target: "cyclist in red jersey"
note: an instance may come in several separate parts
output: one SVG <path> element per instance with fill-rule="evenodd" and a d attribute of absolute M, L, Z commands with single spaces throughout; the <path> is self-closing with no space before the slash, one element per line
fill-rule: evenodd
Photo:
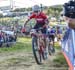
<path fill-rule="evenodd" d="M 34 28 L 35 29 L 37 29 L 41 27 L 44 29 L 41 29 L 42 33 L 46 33 L 48 22 L 47 16 L 42 12 L 40 11 L 40 7 L 38 5 L 34 5 L 32 8 L 33 13 L 32 14 L 25 23 L 24 26 L 32 19 L 34 18 L 36 21 Z"/>
<path fill-rule="evenodd" d="M 49 22 L 47 17 L 44 13 L 40 11 L 40 7 L 38 5 L 34 5 L 32 8 L 33 13 L 32 14 L 29 18 L 25 23 L 24 26 L 26 26 L 26 25 L 31 19 L 35 19 L 36 20 L 35 27 L 34 25 L 33 29 L 37 29 L 42 28 L 41 31 L 43 34 L 46 34 L 47 28 L 47 26 Z M 43 44 L 43 46 L 47 47 L 46 46 L 46 39 L 44 38 L 43 37 L 41 41 Z"/>

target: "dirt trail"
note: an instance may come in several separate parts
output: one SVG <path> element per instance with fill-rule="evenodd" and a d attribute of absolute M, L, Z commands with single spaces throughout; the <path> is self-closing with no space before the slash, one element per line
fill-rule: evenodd
<path fill-rule="evenodd" d="M 32 52 L 28 53 L 28 52 L 21 51 L 19 52 L 14 52 L 4 53 L 0 53 L 0 70 L 69 70 L 65 67 L 56 67 L 52 66 L 56 64 L 54 62 L 53 64 L 53 59 L 57 56 L 60 51 L 58 52 L 57 50 L 56 53 L 54 55 L 50 56 L 49 57 L 48 59 L 43 62 L 45 63 L 41 65 L 37 65 L 33 56 Z"/>

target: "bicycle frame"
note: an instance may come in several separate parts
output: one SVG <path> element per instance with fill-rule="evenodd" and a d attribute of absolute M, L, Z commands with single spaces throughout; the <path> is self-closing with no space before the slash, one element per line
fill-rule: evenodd
<path fill-rule="evenodd" d="M 45 46 L 43 42 L 43 41 L 46 37 L 46 35 L 44 33 L 43 35 L 41 31 L 39 31 L 37 35 L 37 33 L 35 33 L 31 36 L 36 36 L 38 41 L 38 48 L 41 50 L 39 50 L 41 54 L 44 50 Z M 43 38 L 43 39 L 42 40 L 42 38 Z"/>
<path fill-rule="evenodd" d="M 33 43 L 32 42 L 33 46 L 32 45 L 33 49 L 33 52 L 35 59 L 37 63 L 37 64 L 41 64 L 42 62 L 42 59 L 46 59 L 44 53 L 45 53 L 46 45 L 44 45 L 44 38 L 45 40 L 47 36 L 45 35 L 47 34 L 42 34 L 41 30 L 39 30 L 37 34 L 37 32 L 32 34 L 33 35 L 31 35 L 33 39 Z M 37 51 L 35 49 L 36 45 L 35 47 L 34 42 L 38 43 L 37 44 L 37 49 L 38 47 Z M 36 52 L 39 52 L 38 53 L 40 57 L 38 58 Z M 36 37 L 37 41 L 35 40 L 34 40 Z M 40 58 L 41 61 L 39 61 L 39 58 Z"/>

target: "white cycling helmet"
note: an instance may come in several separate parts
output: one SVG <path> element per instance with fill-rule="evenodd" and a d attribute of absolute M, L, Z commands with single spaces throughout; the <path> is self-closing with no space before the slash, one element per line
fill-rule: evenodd
<path fill-rule="evenodd" d="M 40 11 L 40 7 L 38 5 L 34 5 L 32 8 L 32 11 L 36 12 Z"/>

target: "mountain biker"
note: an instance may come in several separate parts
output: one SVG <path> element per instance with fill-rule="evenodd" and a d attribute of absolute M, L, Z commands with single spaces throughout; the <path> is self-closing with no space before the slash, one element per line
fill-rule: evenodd
<path fill-rule="evenodd" d="M 53 39 L 51 40 L 54 41 L 55 35 L 56 32 L 55 27 L 54 27 L 50 28 L 50 30 L 48 32 L 49 38 Z"/>
<path fill-rule="evenodd" d="M 48 20 L 46 15 L 42 12 L 40 11 L 40 7 L 38 5 L 34 5 L 32 8 L 33 13 L 32 14 L 25 23 L 24 26 L 26 26 L 26 25 L 30 20 L 34 18 L 36 21 L 34 28 L 35 29 L 42 27 L 43 27 L 42 32 L 42 33 L 46 33 L 46 25 L 48 24 Z"/>
<path fill-rule="evenodd" d="M 33 29 L 37 29 L 42 27 L 41 32 L 45 34 L 46 34 L 47 27 L 48 23 L 48 19 L 46 15 L 43 13 L 38 5 L 34 5 L 32 8 L 33 13 L 32 14 L 25 23 L 24 26 L 26 26 L 26 25 L 31 19 L 35 19 L 36 20 L 35 27 L 34 25 Z"/>
<path fill-rule="evenodd" d="M 57 31 L 56 29 L 57 35 L 57 40 L 60 41 L 62 37 L 62 30 L 60 26 L 57 26 Z"/>
<path fill-rule="evenodd" d="M 56 32 L 55 27 L 50 27 L 50 29 L 48 29 L 48 34 L 50 42 L 49 45 L 50 43 L 50 48 L 52 45 L 52 47 L 51 51 L 54 52 L 55 52 L 54 43 L 55 36 Z"/>

